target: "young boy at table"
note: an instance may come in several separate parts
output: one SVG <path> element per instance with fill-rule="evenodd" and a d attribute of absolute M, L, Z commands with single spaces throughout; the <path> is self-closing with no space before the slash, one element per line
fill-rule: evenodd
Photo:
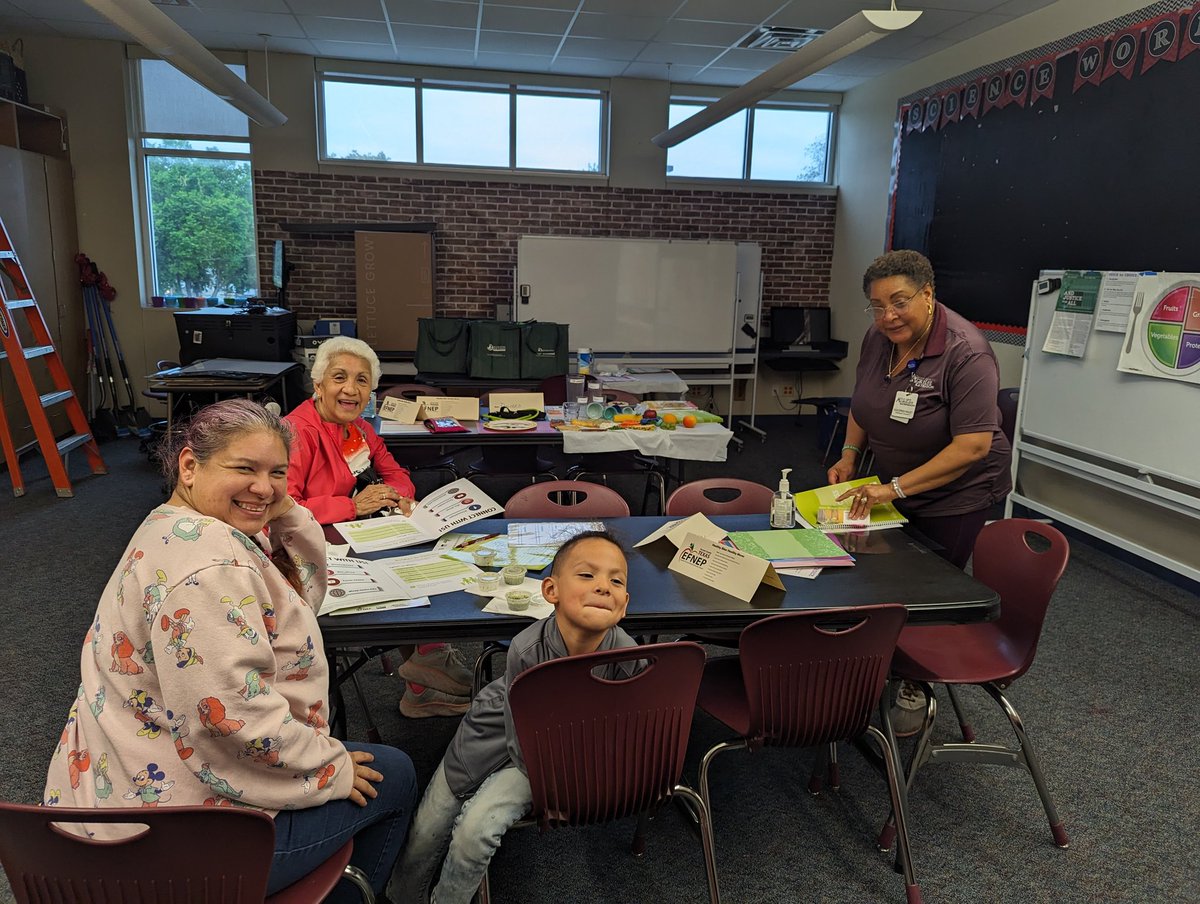
<path fill-rule="evenodd" d="M 506 830 L 530 810 L 531 792 L 508 704 L 508 689 L 517 675 L 536 664 L 566 656 L 636 646 L 635 641 L 617 625 L 628 607 L 627 564 L 623 550 L 608 533 L 596 531 L 579 534 L 559 548 L 541 592 L 554 607 L 554 614 L 531 625 L 515 637 L 508 652 L 506 674 L 490 683 L 477 694 L 424 794 L 388 895 L 397 904 L 425 904 L 430 884 L 441 867 L 431 900 L 437 904 L 469 904 Z M 603 676 L 610 679 L 629 677 L 641 668 L 636 660 L 607 666 Z"/>

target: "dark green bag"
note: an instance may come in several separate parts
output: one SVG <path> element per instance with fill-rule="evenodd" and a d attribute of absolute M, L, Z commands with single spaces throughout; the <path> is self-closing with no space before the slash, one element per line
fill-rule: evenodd
<path fill-rule="evenodd" d="M 469 344 L 470 320 L 456 318 L 418 318 L 418 334 L 415 365 L 419 373 L 445 373 L 462 374 L 467 372 Z"/>
<path fill-rule="evenodd" d="M 547 322 L 528 321 L 522 323 L 521 377 L 529 379 L 542 379 L 547 377 L 563 375 L 568 373 L 569 325 Z"/>
<path fill-rule="evenodd" d="M 521 378 L 521 353 L 522 325 L 518 323 L 489 320 L 476 320 L 471 322 L 468 373 L 471 378 L 516 379 Z"/>

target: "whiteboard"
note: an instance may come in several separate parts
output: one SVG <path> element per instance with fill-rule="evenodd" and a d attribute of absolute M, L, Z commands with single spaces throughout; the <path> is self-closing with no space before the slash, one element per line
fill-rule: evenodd
<path fill-rule="evenodd" d="M 577 237 L 524 236 L 518 240 L 517 295 L 514 319 L 569 323 L 572 346 L 590 348 L 597 353 L 732 353 L 737 293 L 737 245 L 733 242 L 703 242 Z M 528 300 L 520 296 L 524 287 L 528 285 Z"/>
<path fill-rule="evenodd" d="M 1192 486 L 1200 486 L 1200 416 L 1200 386 L 1118 372 L 1117 365 L 1126 336 L 1118 333 L 1092 331 L 1083 359 L 1042 352 L 1059 292 L 1037 295 L 1035 290 L 1031 303 L 1024 380 L 1020 398 L 1021 433 L 1031 438 L 1055 442 L 1158 476 L 1167 477 Z"/>

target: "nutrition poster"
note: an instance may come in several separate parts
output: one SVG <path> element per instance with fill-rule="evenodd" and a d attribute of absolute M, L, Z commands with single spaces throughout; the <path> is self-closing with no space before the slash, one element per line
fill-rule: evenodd
<path fill-rule="evenodd" d="M 1200 384 L 1200 274 L 1160 273 L 1142 276 L 1137 283 L 1127 329 L 1117 368 L 1123 372 Z"/>

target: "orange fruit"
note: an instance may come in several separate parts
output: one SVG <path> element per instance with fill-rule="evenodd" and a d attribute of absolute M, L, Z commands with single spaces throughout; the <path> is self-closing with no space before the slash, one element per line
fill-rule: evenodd
<path fill-rule="evenodd" d="M 675 424 L 679 421 L 675 414 L 667 413 L 662 416 L 662 421 L 664 424 L 671 425 Z"/>
<path fill-rule="evenodd" d="M 682 423 L 685 428 L 692 428 L 696 426 L 697 420 L 694 415 L 688 414 L 682 419 Z"/>

